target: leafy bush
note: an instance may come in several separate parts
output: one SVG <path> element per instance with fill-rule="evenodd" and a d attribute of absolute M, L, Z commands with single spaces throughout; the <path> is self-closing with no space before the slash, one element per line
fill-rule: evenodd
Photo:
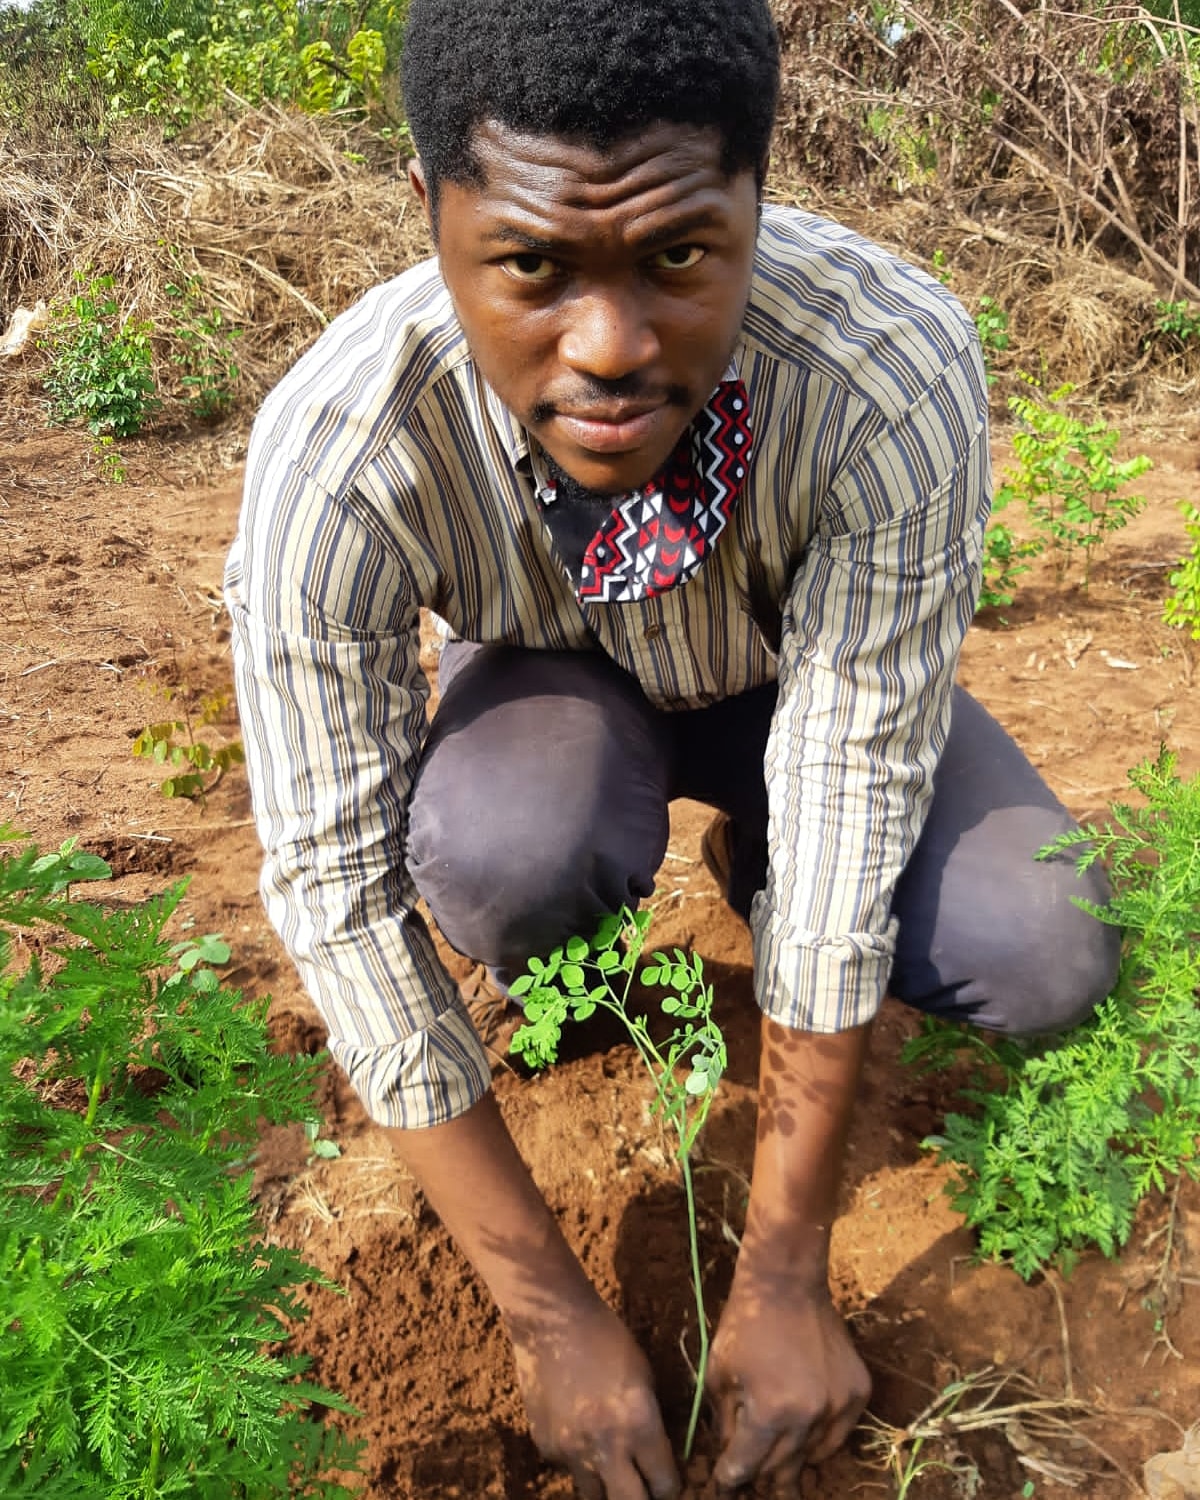
<path fill-rule="evenodd" d="M 90 0 L 72 5 L 71 13 L 87 43 L 87 68 L 103 87 L 112 115 L 146 114 L 166 119 L 177 128 L 222 106 L 228 91 L 253 105 L 271 101 L 293 104 L 314 113 L 345 109 L 361 114 L 388 112 L 386 81 L 396 73 L 405 16 L 405 0 L 369 0 L 364 7 L 342 0 L 316 6 L 289 0 L 174 0 L 152 4 L 143 0 Z"/>
<path fill-rule="evenodd" d="M 1062 836 L 1043 856 L 1079 848 L 1081 868 L 1105 858 L 1114 881 L 1114 900 L 1105 908 L 1088 907 L 1098 919 L 1125 929 L 1123 961 L 1117 986 L 1090 1021 L 1059 1038 L 1019 1043 L 931 1022 L 906 1050 L 906 1060 L 929 1068 L 965 1055 L 976 1065 L 965 1095 L 974 1112 L 947 1116 L 942 1134 L 926 1142 L 953 1168 L 951 1199 L 977 1233 L 980 1256 L 1007 1260 L 1025 1278 L 1055 1259 L 1067 1269 L 1088 1245 L 1112 1257 L 1128 1239 L 1138 1201 L 1179 1175 L 1200 1176 L 1197 1148 L 1200 1122 L 1200 775 L 1185 783 L 1177 776 L 1175 756 L 1165 751 L 1130 773 L 1131 786 L 1145 798 L 1145 806 L 1114 805 L 1113 822 Z"/>
<path fill-rule="evenodd" d="M 279 1351 L 288 1319 L 304 1314 L 296 1289 L 319 1275 L 293 1254 L 258 1240 L 249 1165 L 260 1124 L 309 1118 L 316 1060 L 276 1056 L 266 1045 L 265 1001 L 248 1003 L 221 987 L 212 966 L 229 958 L 226 946 L 212 936 L 171 947 L 162 935 L 184 886 L 120 911 L 70 898 L 72 884 L 108 874 L 107 865 L 67 844 L 49 856 L 27 847 L 0 858 L 0 1322 L 0 1493 L 17 1500 L 167 1500 L 260 1500 L 351 1495 L 328 1471 L 356 1469 L 355 1452 L 339 1433 L 308 1415 L 313 1403 L 347 1412 L 342 1399 L 299 1379 L 305 1360 Z"/>
<path fill-rule="evenodd" d="M 114 281 L 111 276 L 87 278 L 85 273 L 75 273 L 79 288 L 71 297 L 52 307 L 50 328 L 38 344 L 49 353 L 50 363 L 43 377 L 43 386 L 51 398 L 52 419 L 63 422 L 83 420 L 92 434 L 119 437 L 136 435 L 161 405 L 156 393 L 150 342 L 151 325 L 124 317 L 113 294 Z"/>
<path fill-rule="evenodd" d="M 1175 301 L 1157 300 L 1155 306 L 1156 315 L 1155 328 L 1157 333 L 1172 337 L 1181 347 L 1193 339 L 1200 341 L 1200 310 L 1185 300 Z"/>

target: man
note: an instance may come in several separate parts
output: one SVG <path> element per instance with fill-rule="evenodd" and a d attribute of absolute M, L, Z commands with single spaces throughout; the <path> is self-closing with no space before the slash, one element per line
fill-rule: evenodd
<path fill-rule="evenodd" d="M 886 990 L 926 1011 L 1012 1031 L 1050 1030 L 1083 1016 L 1110 987 L 1114 938 L 1069 903 L 1073 893 L 1105 894 L 1033 853 L 1070 821 L 1009 739 L 952 681 L 975 602 L 989 487 L 985 384 L 972 323 L 937 283 L 832 223 L 760 202 L 779 78 L 775 28 L 762 0 L 413 0 L 404 64 L 405 102 L 420 158 L 410 176 L 434 232 L 438 258 L 375 290 L 331 327 L 263 406 L 250 449 L 244 517 L 227 576 L 237 675 L 270 912 L 329 1024 L 331 1049 L 490 1288 L 509 1328 L 534 1438 L 591 1497 L 676 1496 L 679 1482 L 643 1355 L 585 1278 L 512 1146 L 490 1093 L 487 1056 L 414 908 L 423 894 L 448 942 L 504 979 L 563 938 L 652 890 L 672 796 L 698 797 L 720 811 L 708 843 L 731 905 L 751 921 L 763 1038 L 754 1181 L 736 1276 L 714 1340 L 710 1377 L 726 1489 L 768 1474 L 785 1490 L 845 1439 L 867 1399 L 869 1379 L 828 1296 L 827 1256 L 843 1146 L 868 1029 Z M 427 735 L 417 632 L 421 606 L 449 623 L 438 710 Z"/>

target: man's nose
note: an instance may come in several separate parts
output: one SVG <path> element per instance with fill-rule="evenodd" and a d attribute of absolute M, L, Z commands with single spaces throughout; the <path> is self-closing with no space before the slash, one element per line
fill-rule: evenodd
<path fill-rule="evenodd" d="M 576 372 L 604 381 L 613 381 L 645 369 L 659 357 L 660 343 L 643 302 L 632 289 L 605 288 L 588 290 L 573 299 L 569 305 L 566 325 L 559 340 L 559 354 L 563 363 Z"/>

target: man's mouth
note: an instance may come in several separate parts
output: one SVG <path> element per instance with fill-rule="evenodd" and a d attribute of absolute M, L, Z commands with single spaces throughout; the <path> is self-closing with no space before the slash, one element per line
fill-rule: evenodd
<path fill-rule="evenodd" d="M 664 409 L 664 404 L 627 403 L 600 408 L 596 407 L 581 411 L 556 411 L 553 422 L 581 448 L 589 452 L 610 454 L 634 451 L 643 446 L 656 427 Z"/>

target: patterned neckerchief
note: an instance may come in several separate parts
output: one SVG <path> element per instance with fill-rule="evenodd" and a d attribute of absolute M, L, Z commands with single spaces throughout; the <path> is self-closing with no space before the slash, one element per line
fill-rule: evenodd
<path fill-rule="evenodd" d="M 740 379 L 724 380 L 683 434 L 664 466 L 652 480 L 617 500 L 612 511 L 585 549 L 576 594 L 581 603 L 626 603 L 652 597 L 684 584 L 698 571 L 726 524 L 748 470 L 752 445 L 746 389 Z M 557 493 L 553 479 L 540 490 L 544 503 L 553 504 Z"/>

